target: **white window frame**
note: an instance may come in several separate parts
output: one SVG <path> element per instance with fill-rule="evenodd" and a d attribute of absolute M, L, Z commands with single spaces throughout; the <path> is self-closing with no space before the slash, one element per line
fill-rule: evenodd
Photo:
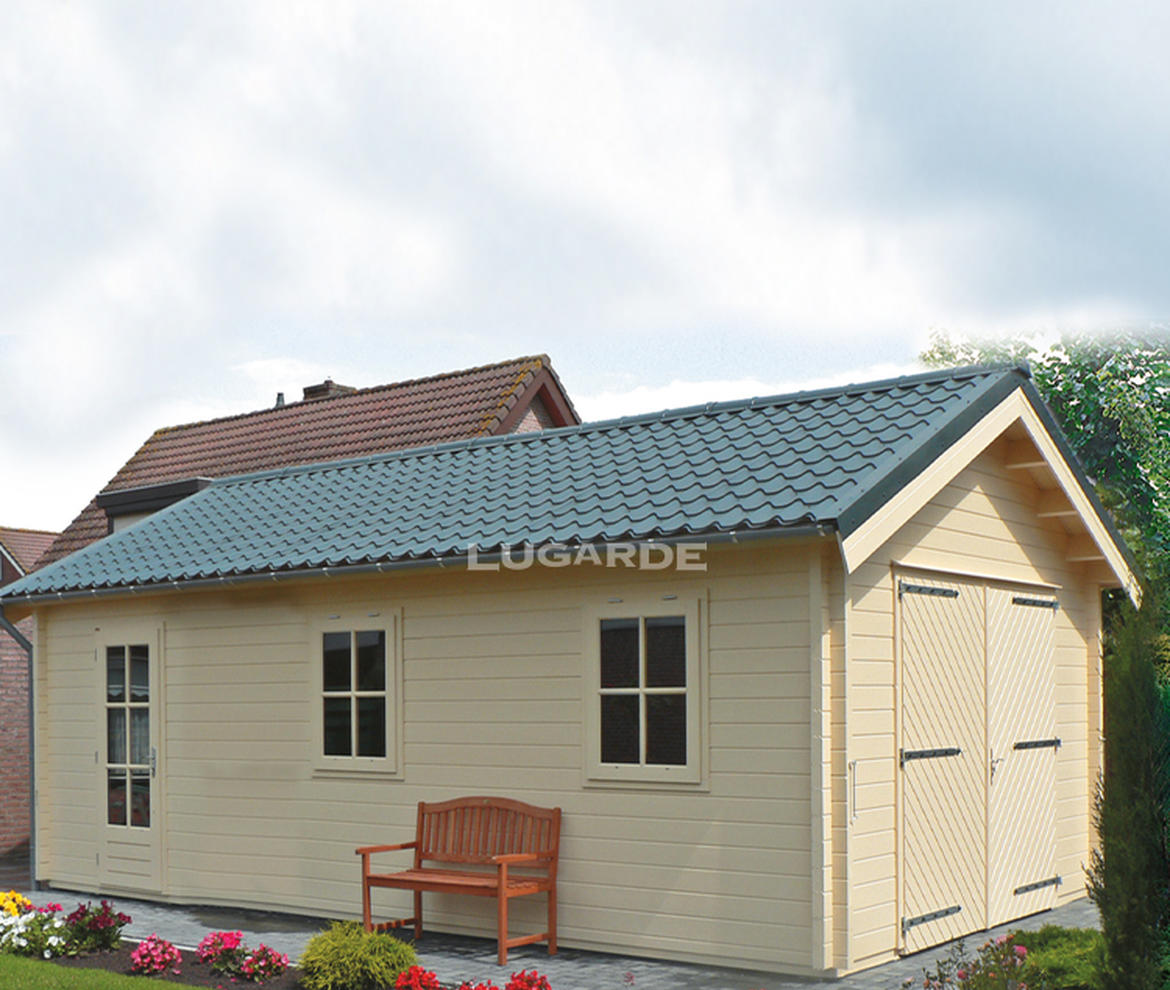
<path fill-rule="evenodd" d="M 330 616 L 312 624 L 310 632 L 310 692 L 312 767 L 315 776 L 342 775 L 378 775 L 401 776 L 402 726 L 401 616 L 398 610 L 379 609 L 374 611 L 362 610 Z M 384 757 L 325 755 L 324 750 L 324 699 L 333 693 L 324 691 L 324 636 L 329 633 L 354 633 L 380 630 L 384 633 L 386 674 L 385 699 L 386 753 Z M 350 697 L 369 693 L 356 691 L 356 686 L 351 684 Z"/>
<path fill-rule="evenodd" d="M 705 673 L 702 651 L 705 644 L 700 623 L 703 612 L 700 599 L 666 594 L 651 596 L 641 594 L 598 605 L 585 611 L 584 625 L 586 667 L 584 709 L 584 762 L 586 783 L 683 785 L 693 788 L 704 783 L 706 726 Z M 687 764 L 681 765 L 623 764 L 601 762 L 601 622 L 605 619 L 644 619 L 680 615 L 684 617 L 686 652 L 686 740 Z M 639 688 L 639 694 L 644 695 L 647 689 Z"/>

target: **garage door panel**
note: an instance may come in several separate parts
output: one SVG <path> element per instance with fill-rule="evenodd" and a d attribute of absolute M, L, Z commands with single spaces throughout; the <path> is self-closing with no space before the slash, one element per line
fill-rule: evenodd
<path fill-rule="evenodd" d="M 1055 873 L 1056 769 L 1060 743 L 1056 729 L 1054 646 L 1056 599 L 1051 595 L 992 588 L 987 593 L 988 749 L 991 769 L 988 794 L 988 922 L 994 925 L 1054 906 L 1058 880 Z"/>
<path fill-rule="evenodd" d="M 902 720 L 900 761 L 903 811 L 902 927 L 904 947 L 912 952 L 984 927 L 986 852 L 984 825 L 985 779 L 983 755 L 986 746 L 983 588 L 970 582 L 917 579 L 900 582 L 902 654 Z"/>

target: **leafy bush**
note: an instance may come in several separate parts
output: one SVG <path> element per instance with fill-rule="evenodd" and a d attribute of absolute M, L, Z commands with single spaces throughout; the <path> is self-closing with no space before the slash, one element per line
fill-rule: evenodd
<path fill-rule="evenodd" d="M 261 943 L 257 949 L 247 951 L 240 965 L 240 971 L 242 978 L 255 982 L 263 982 L 284 973 L 289 965 L 289 959 L 286 954 L 280 953 Z"/>
<path fill-rule="evenodd" d="M 21 914 L 0 913 L 0 953 L 49 958 L 63 954 L 67 946 L 66 924 L 53 910 L 31 907 Z"/>
<path fill-rule="evenodd" d="M 133 920 L 130 916 L 121 912 L 116 912 L 108 901 L 103 900 L 96 909 L 88 902 L 81 904 L 65 919 L 68 935 L 70 953 L 75 954 L 83 952 L 112 951 L 120 945 L 122 929 Z"/>
<path fill-rule="evenodd" d="M 417 962 L 413 947 L 388 935 L 365 931 L 358 922 L 337 922 L 330 929 L 315 936 L 310 940 L 299 963 L 304 986 L 309 990 L 374 990 L 395 985 L 398 976 Z"/>
<path fill-rule="evenodd" d="M 162 973 L 168 970 L 177 975 L 181 972 L 181 953 L 172 943 L 152 933 L 135 948 L 131 954 L 132 965 L 130 970 L 136 974 L 152 975 Z"/>
<path fill-rule="evenodd" d="M 213 972 L 232 977 L 240 976 L 242 969 L 242 963 L 247 951 L 244 945 L 242 932 L 232 932 L 216 931 L 208 934 L 200 941 L 196 951 L 200 961 L 208 964 Z"/>
<path fill-rule="evenodd" d="M 1037 931 L 1017 932 L 1017 940 L 1029 949 L 1022 975 L 1031 987 L 1042 979 L 1054 990 L 1096 990 L 1100 985 L 1099 975 L 1104 949 L 1102 933 L 1093 929 L 1066 928 L 1054 925 L 1046 925 Z"/>
<path fill-rule="evenodd" d="M 922 985 L 925 990 L 941 990 L 954 987 L 958 990 L 1051 990 L 1042 979 L 1034 982 L 1023 977 L 1029 950 L 1017 941 L 1017 933 L 1013 933 L 985 942 L 973 958 L 969 959 L 962 939 L 952 946 L 947 957 L 937 962 L 934 971 L 924 970 Z M 907 978 L 902 987 L 914 986 L 915 981 Z"/>

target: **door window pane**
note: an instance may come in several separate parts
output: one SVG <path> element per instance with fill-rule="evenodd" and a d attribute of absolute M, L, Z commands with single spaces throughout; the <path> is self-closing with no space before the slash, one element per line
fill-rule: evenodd
<path fill-rule="evenodd" d="M 107 679 L 107 701 L 112 702 L 121 702 L 125 700 L 126 665 L 125 660 L 125 647 L 107 647 L 106 667 Z"/>
<path fill-rule="evenodd" d="M 686 687 L 686 662 L 685 619 L 681 616 L 646 618 L 646 686 L 651 687 Z"/>
<path fill-rule="evenodd" d="M 687 761 L 686 742 L 686 697 L 682 694 L 648 695 L 646 699 L 646 763 L 656 765 L 685 765 Z"/>
<path fill-rule="evenodd" d="M 362 691 L 384 691 L 386 684 L 385 655 L 385 632 L 380 631 L 363 631 L 356 633 L 357 659 L 357 690 Z"/>
<path fill-rule="evenodd" d="M 107 763 L 125 764 L 126 760 L 126 716 L 124 707 L 107 708 Z"/>
<path fill-rule="evenodd" d="M 606 619 L 601 621 L 601 688 L 637 687 L 639 683 L 639 619 Z"/>
<path fill-rule="evenodd" d="M 608 763 L 631 763 L 636 764 L 640 762 L 638 695 L 634 694 L 606 695 L 601 697 L 601 761 Z"/>
<path fill-rule="evenodd" d="M 358 756 L 369 757 L 384 757 L 386 753 L 386 703 L 384 698 L 363 698 L 357 699 L 358 713 Z"/>
<path fill-rule="evenodd" d="M 130 698 L 132 702 L 144 703 L 149 701 L 149 651 L 147 646 L 130 646 Z"/>
<path fill-rule="evenodd" d="M 125 770 L 108 770 L 107 788 L 108 824 L 115 825 L 127 825 L 126 787 L 127 783 Z"/>
<path fill-rule="evenodd" d="M 144 708 L 134 708 L 129 710 L 130 720 L 130 754 L 129 763 L 141 765 L 150 764 L 150 733 L 149 710 Z"/>
<path fill-rule="evenodd" d="M 130 826 L 148 828 L 150 824 L 150 780 L 149 771 L 131 771 L 131 803 Z"/>
<path fill-rule="evenodd" d="M 341 756 L 352 756 L 351 720 L 351 701 L 349 697 L 342 698 L 324 698 L 324 755 Z"/>
<path fill-rule="evenodd" d="M 349 691 L 351 684 L 351 662 L 350 633 L 325 633 L 323 644 L 323 687 L 326 692 L 339 691 Z"/>

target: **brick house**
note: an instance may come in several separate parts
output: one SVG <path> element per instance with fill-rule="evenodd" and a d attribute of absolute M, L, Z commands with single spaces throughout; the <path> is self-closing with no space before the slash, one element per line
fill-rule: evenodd
<path fill-rule="evenodd" d="M 29 724 L 28 701 L 28 658 L 20 644 L 4 630 L 0 628 L 0 797 L 0 856 L 28 841 L 30 832 L 29 786 L 30 774 L 28 736 Z M 0 588 L 33 571 L 37 561 L 59 534 L 54 532 L 5 527 L 0 527 Z M 27 638 L 32 634 L 32 621 L 25 620 L 17 624 L 18 631 Z"/>

